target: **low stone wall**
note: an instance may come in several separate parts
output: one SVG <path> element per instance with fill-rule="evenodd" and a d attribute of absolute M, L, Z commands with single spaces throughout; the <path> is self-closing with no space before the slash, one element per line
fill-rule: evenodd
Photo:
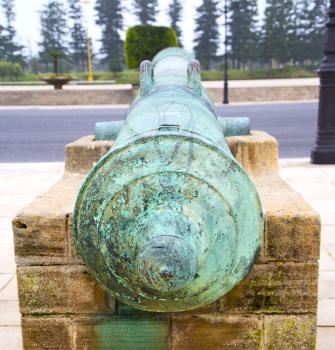
<path fill-rule="evenodd" d="M 130 104 L 134 96 L 134 91 L 131 89 L 109 89 L 104 90 L 36 90 L 28 91 L 30 90 L 22 91 L 0 91 L 0 105 L 5 106 L 47 106 L 70 105 L 101 105 L 124 104 Z"/>
<path fill-rule="evenodd" d="M 288 101 L 302 101 L 317 100 L 319 97 L 319 86 L 296 86 L 292 87 L 288 86 L 286 87 L 262 87 L 232 88 L 229 89 L 229 98 L 230 102 L 234 103 L 243 102 L 265 102 Z M 223 89 L 211 88 L 209 92 L 216 104 L 217 103 L 222 103 L 223 99 Z"/>
<path fill-rule="evenodd" d="M 0 91 L 0 106 L 43 106 L 48 105 L 52 106 L 67 105 L 99 105 L 130 104 L 136 94 L 137 88 L 119 88 L 121 89 L 73 90 L 75 89 L 58 91 L 54 90 L 27 90 L 23 91 L 13 90 L 4 90 Z M 284 87 L 249 87 L 245 88 L 237 87 L 231 87 L 229 91 L 230 97 L 230 102 L 261 102 L 317 100 L 319 97 L 319 90 L 318 86 L 304 86 Z M 223 100 L 223 88 L 208 88 L 209 93 L 212 97 L 215 103 L 221 104 Z"/>
<path fill-rule="evenodd" d="M 94 279 L 90 277 L 81 259 L 77 256 L 73 244 L 71 231 L 73 206 L 82 181 L 89 170 L 111 146 L 113 142 L 95 142 L 92 135 L 66 146 L 66 161 L 64 177 L 46 193 L 20 212 L 13 220 L 17 274 L 24 346 L 26 350 L 55 349 L 65 350 L 102 349 L 139 350 L 143 349 L 202 350 L 206 349 L 259 350 L 289 350 L 314 349 L 316 340 L 316 320 L 318 297 L 318 265 L 320 242 L 320 223 L 318 214 L 278 176 L 278 146 L 276 140 L 263 132 L 253 132 L 251 136 L 239 136 L 227 138 L 234 155 L 248 172 L 259 192 L 265 214 L 265 240 L 264 245 L 252 270 L 243 282 L 215 303 L 191 312 L 167 314 L 155 314 L 133 309 L 115 300 L 101 289 Z"/>

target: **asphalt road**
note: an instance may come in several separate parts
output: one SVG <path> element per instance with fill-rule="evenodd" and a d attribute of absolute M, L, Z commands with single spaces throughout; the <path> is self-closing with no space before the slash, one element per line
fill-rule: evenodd
<path fill-rule="evenodd" d="M 63 161 L 64 145 L 85 135 L 94 134 L 94 126 L 97 121 L 119 120 L 125 118 L 127 109 L 123 108 L 99 109 L 71 109 L 67 108 L 45 109 L 0 109 L 0 162 L 44 162 Z M 280 144 L 280 158 L 308 157 L 315 141 L 317 118 L 317 103 L 307 102 L 309 103 L 285 104 L 266 104 L 225 106 L 217 108 L 220 116 L 250 116 L 252 125 L 252 129 L 265 130 L 278 139 Z"/>

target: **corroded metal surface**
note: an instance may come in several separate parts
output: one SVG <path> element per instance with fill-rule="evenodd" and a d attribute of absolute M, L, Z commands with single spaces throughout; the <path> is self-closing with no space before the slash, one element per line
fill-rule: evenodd
<path fill-rule="evenodd" d="M 230 117 L 220 118 L 219 116 L 219 121 L 222 127 L 222 131 L 226 137 L 229 136 L 235 136 L 250 135 L 250 119 L 246 117 L 236 117 L 228 118 Z M 103 141 L 116 139 L 124 124 L 124 121 L 114 121 L 112 122 L 100 122 L 96 123 L 95 128 L 95 140 Z"/>
<path fill-rule="evenodd" d="M 168 49 L 160 53 L 154 60 L 152 65 L 148 62 L 142 65 L 141 80 L 145 85 L 132 107 L 112 149 L 91 172 L 84 183 L 78 197 L 74 214 L 74 238 L 77 249 L 94 277 L 98 280 L 102 287 L 124 303 L 146 310 L 168 312 L 193 309 L 214 301 L 229 291 L 243 279 L 252 266 L 263 239 L 263 216 L 259 198 L 254 186 L 243 169 L 232 156 L 225 140 L 222 128 L 210 99 L 202 88 L 199 80 L 198 65 L 191 55 L 180 49 Z"/>

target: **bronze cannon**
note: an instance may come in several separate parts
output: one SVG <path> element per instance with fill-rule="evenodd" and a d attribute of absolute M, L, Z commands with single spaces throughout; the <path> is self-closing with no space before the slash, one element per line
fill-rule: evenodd
<path fill-rule="evenodd" d="M 202 86 L 199 62 L 190 54 L 180 48 L 170 48 L 159 53 L 152 62 L 146 61 L 141 64 L 141 84 L 139 94 L 132 105 L 125 122 L 115 125 L 112 134 L 117 136 L 113 147 L 90 172 L 81 189 L 75 206 L 73 232 L 76 247 L 91 273 L 103 288 L 122 302 L 140 309 L 158 312 L 173 312 L 194 309 L 213 302 L 228 292 L 244 278 L 252 266 L 263 241 L 263 214 L 258 194 L 247 174 L 232 155 L 225 139 L 225 130 L 231 129 L 234 121 L 227 122 L 219 120 L 212 102 Z"/>

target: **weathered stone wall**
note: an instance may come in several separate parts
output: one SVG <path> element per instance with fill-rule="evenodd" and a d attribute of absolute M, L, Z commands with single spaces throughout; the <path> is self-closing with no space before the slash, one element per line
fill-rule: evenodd
<path fill-rule="evenodd" d="M 175 314 L 153 314 L 133 309 L 120 303 L 104 292 L 90 276 L 73 246 L 71 230 L 74 201 L 86 173 L 112 145 L 112 142 L 94 142 L 92 137 L 86 137 L 66 147 L 66 171 L 61 181 L 19 213 L 13 222 L 18 283 L 24 345 L 26 350 L 55 349 L 69 350 L 94 349 L 150 349 L 195 350 L 214 349 L 307 350 L 315 348 L 319 249 L 320 243 L 320 223 L 318 215 L 306 204 L 300 195 L 290 189 L 278 176 L 278 148 L 276 140 L 262 132 L 253 132 L 251 136 L 230 137 L 228 141 L 233 153 L 249 173 L 260 194 L 265 214 L 265 243 L 252 270 L 243 282 L 218 301 L 195 311 Z"/>
<path fill-rule="evenodd" d="M 134 91 L 131 89 L 110 89 L 102 90 L 35 90 L 16 91 L 18 90 L 10 91 L 0 91 L 0 105 L 5 106 L 42 106 L 73 105 L 102 105 L 125 104 L 130 104 L 134 97 Z"/>
<path fill-rule="evenodd" d="M 4 106 L 42 106 L 49 105 L 53 106 L 58 105 L 102 105 L 125 104 L 130 104 L 135 96 L 137 89 L 126 88 L 122 89 L 118 89 L 66 90 L 44 90 L 20 91 L 14 90 L 10 91 L 0 90 L 0 105 Z M 318 86 L 297 86 L 291 87 L 258 87 L 238 88 L 230 87 L 230 102 L 261 102 L 317 100 L 319 96 L 319 90 Z M 223 88 L 208 88 L 209 93 L 212 97 L 215 103 L 221 104 L 223 100 Z"/>
<path fill-rule="evenodd" d="M 317 100 L 319 97 L 319 86 L 291 86 L 281 87 L 275 86 L 277 87 L 264 87 L 232 88 L 229 89 L 229 100 L 234 103 L 239 102 L 265 102 L 288 101 L 304 101 Z M 215 103 L 222 103 L 223 99 L 223 89 L 208 89 Z"/>

